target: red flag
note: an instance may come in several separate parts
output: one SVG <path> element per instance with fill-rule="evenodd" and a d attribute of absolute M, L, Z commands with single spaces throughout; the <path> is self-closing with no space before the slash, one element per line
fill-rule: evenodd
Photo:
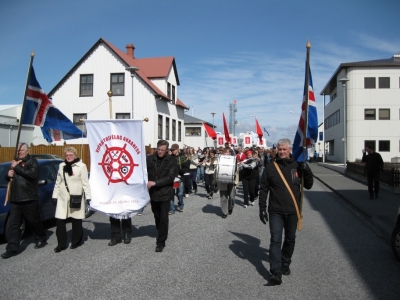
<path fill-rule="evenodd" d="M 223 114 L 224 132 L 225 138 L 228 143 L 230 143 L 231 137 L 230 139 L 228 127 L 226 121 L 224 114 L 223 112 Z"/>
<path fill-rule="evenodd" d="M 256 118 L 255 117 L 256 127 L 256 132 L 259 137 L 261 144 L 262 144 L 263 131 L 262 131 L 260 126 Z"/>
<path fill-rule="evenodd" d="M 217 137 L 217 135 L 215 131 L 211 127 L 207 125 L 203 122 L 203 125 L 206 131 L 208 136 L 212 138 L 214 141 Z"/>

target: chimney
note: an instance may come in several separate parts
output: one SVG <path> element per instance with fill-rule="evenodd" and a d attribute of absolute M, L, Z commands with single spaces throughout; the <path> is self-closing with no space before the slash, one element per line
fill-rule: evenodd
<path fill-rule="evenodd" d="M 133 44 L 130 44 L 126 45 L 126 51 L 127 55 L 133 58 L 135 58 L 134 55 L 134 50 L 135 48 Z"/>

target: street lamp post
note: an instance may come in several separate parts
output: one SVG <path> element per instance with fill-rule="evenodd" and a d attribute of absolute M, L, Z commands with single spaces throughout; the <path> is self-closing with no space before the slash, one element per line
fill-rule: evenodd
<path fill-rule="evenodd" d="M 216 113 L 214 112 L 209 113 L 212 115 L 213 119 L 213 124 L 212 122 L 213 126 L 213 131 L 214 129 L 214 117 Z"/>
<path fill-rule="evenodd" d="M 344 147 L 344 168 L 346 171 L 346 165 L 347 147 L 346 142 L 347 144 L 347 130 L 346 125 L 347 121 L 346 110 L 346 82 L 349 81 L 346 77 L 339 79 L 338 81 L 342 83 L 344 96 L 344 102 L 343 107 L 344 105 L 343 113 L 344 125 L 343 123 L 344 131 L 343 143 Z"/>
<path fill-rule="evenodd" d="M 132 86 L 131 88 L 132 90 L 131 109 L 131 119 L 134 119 L 134 76 L 135 72 L 139 70 L 139 68 L 133 66 L 131 67 L 127 67 L 126 70 L 130 72 L 131 76 Z"/>

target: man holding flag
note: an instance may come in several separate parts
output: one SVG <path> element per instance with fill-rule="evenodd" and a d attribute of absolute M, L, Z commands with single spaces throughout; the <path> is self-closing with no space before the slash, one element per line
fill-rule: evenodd
<path fill-rule="evenodd" d="M 306 72 L 301 116 L 293 145 L 293 155 L 291 154 L 292 144 L 289 139 L 283 139 L 279 140 L 277 145 L 278 155 L 274 162 L 267 165 L 260 183 L 260 195 L 259 206 L 260 210 L 259 214 L 261 222 L 265 224 L 268 220 L 268 215 L 266 211 L 266 202 L 269 193 L 269 203 L 268 208 L 270 224 L 270 233 L 271 237 L 270 248 L 270 268 L 271 276 L 269 280 L 272 284 L 278 285 L 282 283 L 282 275 L 290 275 L 291 271 L 289 267 L 291 263 L 291 258 L 294 251 L 296 232 L 296 228 L 301 231 L 302 221 L 302 210 L 303 188 L 310 189 L 313 184 L 313 175 L 306 163 L 307 155 L 306 147 L 315 143 L 318 135 L 318 126 L 317 115 L 309 62 L 309 53 L 311 46 L 308 40 L 307 47 Z M 285 233 L 283 245 L 282 240 L 283 229 Z"/>

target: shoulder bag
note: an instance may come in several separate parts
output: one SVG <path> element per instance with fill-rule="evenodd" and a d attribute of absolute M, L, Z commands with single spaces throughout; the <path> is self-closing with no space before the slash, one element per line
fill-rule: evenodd
<path fill-rule="evenodd" d="M 291 189 L 283 175 L 279 167 L 275 161 L 274 164 L 282 180 L 286 186 L 291 196 L 295 206 L 298 219 L 297 228 L 300 231 L 302 228 L 303 216 L 300 212 L 298 207 L 297 202 L 293 193 Z"/>
<path fill-rule="evenodd" d="M 65 172 L 64 170 L 63 174 L 65 185 L 68 192 L 70 196 L 70 200 L 69 205 L 70 208 L 80 209 L 81 208 L 82 198 L 83 194 L 79 195 L 71 195 L 69 190 L 65 176 Z"/>

